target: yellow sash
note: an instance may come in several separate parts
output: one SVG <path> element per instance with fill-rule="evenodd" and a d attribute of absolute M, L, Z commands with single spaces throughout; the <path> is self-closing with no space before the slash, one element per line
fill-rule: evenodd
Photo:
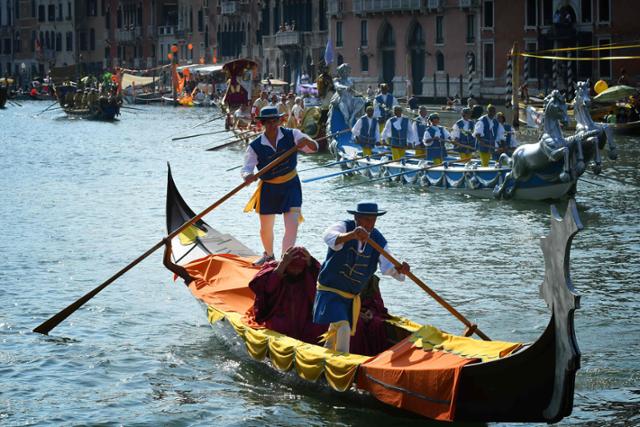
<path fill-rule="evenodd" d="M 249 212 L 254 211 L 259 214 L 260 212 L 260 198 L 262 187 L 263 182 L 271 184 L 281 184 L 285 183 L 289 181 L 297 176 L 297 171 L 295 169 L 284 175 L 279 176 L 269 180 L 264 180 L 260 179 L 258 183 L 255 191 L 249 201 L 244 208 L 244 212 Z M 298 222 L 300 223 L 304 221 L 304 219 L 300 210 L 300 214 L 298 218 Z"/>
<path fill-rule="evenodd" d="M 352 318 L 351 335 L 355 335 L 358 319 L 360 314 L 361 306 L 361 299 L 359 294 L 353 294 L 337 289 L 325 286 L 319 283 L 317 285 L 317 290 L 335 293 L 344 298 L 353 300 L 352 314 Z"/>

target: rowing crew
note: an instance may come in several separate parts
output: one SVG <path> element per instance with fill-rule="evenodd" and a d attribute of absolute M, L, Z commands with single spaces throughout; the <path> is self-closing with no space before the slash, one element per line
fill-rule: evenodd
<path fill-rule="evenodd" d="M 367 107 L 365 115 L 360 118 L 352 128 L 352 133 L 357 143 L 362 146 L 363 155 L 373 155 L 372 147 L 381 144 L 381 140 L 391 147 L 393 160 L 398 160 L 404 157 L 407 148 L 415 148 L 415 157 L 423 157 L 437 164 L 441 163 L 447 152 L 445 143 L 450 142 L 462 160 L 469 160 L 474 152 L 478 152 L 482 166 L 488 166 L 491 159 L 498 160 L 502 153 L 512 154 L 518 144 L 514 132 L 502 113 L 497 113 L 494 106 L 488 105 L 488 112 L 476 121 L 471 119 L 471 109 L 467 108 L 462 109 L 461 117 L 452 127 L 451 133 L 444 127 L 440 125 L 440 117 L 436 112 L 427 116 L 427 107 L 420 107 L 419 116 L 413 120 L 403 116 L 403 109 L 400 105 L 393 108 L 394 116 L 387 120 L 381 134 L 379 130 L 380 124 L 375 116 L 373 107 Z"/>

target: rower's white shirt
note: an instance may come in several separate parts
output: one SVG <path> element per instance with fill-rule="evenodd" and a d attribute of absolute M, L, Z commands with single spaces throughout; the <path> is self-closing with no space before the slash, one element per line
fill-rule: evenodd
<path fill-rule="evenodd" d="M 297 119 L 295 120 L 301 121 L 303 116 L 304 110 L 305 109 L 301 106 L 297 104 L 295 104 L 292 109 L 291 112 L 291 114 Z"/>
<path fill-rule="evenodd" d="M 253 172 L 258 163 L 258 158 L 257 154 L 250 145 L 248 145 L 244 157 L 244 165 L 241 171 L 241 176 L 244 178 Z M 313 153 L 317 152 L 319 147 L 317 142 L 298 129 L 292 129 L 294 141 L 297 144 L 300 140 L 305 139 L 311 140 L 315 145 L 315 150 L 306 146 L 300 149 L 305 153 Z M 284 136 L 279 126 L 276 143 L 276 148 L 273 147 L 263 132 L 260 138 L 260 142 L 261 144 L 270 148 L 275 152 L 279 142 Z"/>
<path fill-rule="evenodd" d="M 392 131 L 391 127 L 393 126 L 397 131 L 401 131 L 401 120 L 397 120 L 392 124 L 392 119 L 396 118 L 395 114 L 392 118 L 388 119 L 381 135 L 381 139 L 384 140 L 392 138 Z M 408 122 L 407 131 L 407 144 L 415 144 L 417 140 L 417 134 L 413 126 Z M 402 115 L 402 119 L 409 119 L 403 116 Z"/>
<path fill-rule="evenodd" d="M 342 234 L 346 233 L 346 224 L 343 220 L 332 225 L 326 229 L 323 235 L 323 239 L 330 248 L 335 251 L 340 251 L 344 247 L 344 243 L 342 244 L 336 245 L 336 239 Z M 404 281 L 405 275 L 398 272 L 391 262 L 387 258 L 380 254 L 378 265 L 379 263 L 379 268 L 383 275 L 390 276 L 400 281 Z M 364 244 L 358 240 L 358 251 L 361 252 L 364 250 Z M 390 253 L 388 244 L 386 244 L 383 249 L 387 252 Z"/>
<path fill-rule="evenodd" d="M 484 125 L 484 121 L 481 119 L 486 116 L 489 121 L 491 128 L 487 131 L 492 133 L 493 122 L 498 122 L 498 127 L 497 134 L 495 138 L 495 142 L 505 140 L 504 128 L 497 120 L 495 117 L 492 119 L 485 115 L 485 116 L 479 118 L 476 122 L 474 127 L 473 136 L 479 136 L 486 137 L 485 132 Z"/>
<path fill-rule="evenodd" d="M 380 104 L 377 99 L 377 95 L 375 99 L 374 97 L 374 117 L 378 119 L 382 116 L 382 108 L 381 108 L 384 104 L 384 108 L 387 109 L 387 107 L 385 103 Z M 392 95 L 391 94 L 392 101 L 392 105 L 388 112 L 388 114 L 392 114 L 393 112 L 393 107 L 397 105 L 399 105 L 397 99 Z M 391 95 L 388 93 L 382 96 L 386 97 L 386 95 Z"/>
<path fill-rule="evenodd" d="M 427 127 L 423 136 L 423 143 L 426 145 L 431 145 L 434 139 L 429 132 L 430 127 L 435 129 L 435 137 L 438 137 L 446 141 L 451 139 L 450 135 L 446 128 L 441 126 L 431 125 Z"/>
<path fill-rule="evenodd" d="M 429 125 L 428 116 L 424 116 L 419 115 L 418 117 L 414 119 L 413 123 L 411 125 L 415 134 L 416 138 L 413 144 L 415 146 L 420 144 L 418 129 L 418 124 L 422 124 L 426 127 L 430 126 Z"/>
<path fill-rule="evenodd" d="M 464 131 L 468 133 L 471 133 L 475 130 L 470 127 L 471 121 L 469 120 L 462 119 L 463 123 L 462 129 L 460 129 L 458 125 L 458 121 L 453 125 L 451 134 L 451 138 L 455 140 L 459 140 L 461 137 L 461 131 Z"/>
<path fill-rule="evenodd" d="M 377 123 L 373 124 L 374 118 L 369 118 L 369 117 L 365 116 L 358 119 L 352 129 L 352 133 L 354 137 L 359 137 L 361 129 L 363 125 L 363 120 L 366 120 L 368 123 L 368 128 L 374 127 L 374 139 L 376 143 L 380 143 L 380 134 L 379 127 Z"/>

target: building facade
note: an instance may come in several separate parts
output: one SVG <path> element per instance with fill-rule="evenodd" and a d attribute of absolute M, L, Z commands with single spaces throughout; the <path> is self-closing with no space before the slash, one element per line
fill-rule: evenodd
<path fill-rule="evenodd" d="M 331 37 L 335 44 L 338 62 L 349 62 L 360 90 L 384 82 L 391 84 L 396 95 L 414 94 L 431 97 L 459 96 L 466 97 L 470 94 L 486 98 L 500 98 L 505 92 L 508 54 L 516 40 L 520 49 L 531 52 L 580 45 L 599 46 L 638 39 L 633 20 L 628 12 L 636 3 L 632 0 L 423 0 L 384 1 L 366 0 L 328 0 Z M 625 67 L 628 76 L 640 76 L 638 61 L 627 61 L 613 65 L 611 61 L 573 62 L 523 58 L 521 72 L 532 89 L 568 88 L 573 78 L 617 79 L 620 68 Z M 593 51 L 581 51 L 573 55 L 592 56 Z M 596 51 L 596 56 L 609 56 L 609 50 Z"/>

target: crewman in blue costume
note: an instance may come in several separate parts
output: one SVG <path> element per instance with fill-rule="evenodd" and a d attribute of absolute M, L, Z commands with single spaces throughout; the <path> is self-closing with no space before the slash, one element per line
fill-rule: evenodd
<path fill-rule="evenodd" d="M 476 139 L 476 152 L 478 150 L 482 166 L 488 166 L 492 155 L 496 147 L 496 142 L 501 140 L 504 136 L 504 128 L 498 121 L 496 118 L 496 108 L 490 104 L 487 107 L 487 114 L 486 114 L 479 118 L 475 124 L 473 134 Z"/>
<path fill-rule="evenodd" d="M 461 118 L 453 125 L 451 135 L 455 145 L 454 150 L 460 153 L 460 158 L 463 162 L 469 160 L 475 148 L 475 141 L 473 134 L 475 123 L 471 118 L 471 108 L 466 107 L 462 109 Z"/>
<path fill-rule="evenodd" d="M 450 138 L 449 132 L 442 126 L 440 126 L 440 116 L 436 113 L 429 114 L 429 120 L 431 124 L 426 130 L 423 137 L 423 142 L 427 149 L 427 160 L 431 161 L 436 165 L 441 163 L 446 157 L 447 153 L 445 144 Z"/>
<path fill-rule="evenodd" d="M 374 109 L 375 107 L 374 115 L 378 120 L 381 125 L 385 123 L 391 117 L 392 113 L 394 107 L 398 105 L 398 101 L 392 94 L 388 92 L 388 86 L 385 82 L 380 85 L 380 91 L 381 93 L 376 96 L 374 100 Z"/>
<path fill-rule="evenodd" d="M 387 120 L 383 131 L 381 135 L 381 140 L 385 141 L 388 140 L 391 147 L 392 155 L 392 160 L 398 160 L 404 157 L 408 143 L 414 144 L 416 138 L 413 126 L 411 126 L 408 118 L 403 116 L 403 108 L 400 106 L 394 106 L 394 116 Z"/>
<path fill-rule="evenodd" d="M 297 160 L 297 152 L 259 178 L 258 188 L 245 208 L 244 212 L 256 211 L 260 216 L 260 234 L 264 249 L 263 255 L 254 265 L 260 265 L 274 259 L 273 241 L 274 237 L 273 230 L 276 214 L 283 214 L 285 231 L 282 242 L 282 252 L 295 245 L 297 235 L 298 225 L 302 220 L 301 210 L 302 200 L 301 184 L 296 170 Z M 255 118 L 260 121 L 264 129 L 263 134 L 250 143 L 246 151 L 243 167 L 241 173 L 246 183 L 256 179 L 253 173 L 255 167 L 260 170 L 295 145 L 304 153 L 310 153 L 317 152 L 318 146 L 317 142 L 299 130 L 280 127 L 279 123 L 283 115 L 279 113 L 277 107 L 267 106 L 262 108 L 259 116 Z"/>
<path fill-rule="evenodd" d="M 417 139 L 414 141 L 415 155 L 416 158 L 426 158 L 426 150 L 424 147 L 423 140 L 424 134 L 426 130 L 429 125 L 428 114 L 427 108 L 424 106 L 420 106 L 419 111 L 419 116 L 414 119 L 412 124 L 414 133 Z"/>
<path fill-rule="evenodd" d="M 357 143 L 361 146 L 363 155 L 368 156 L 372 155 L 372 147 L 380 143 L 380 134 L 378 120 L 373 116 L 374 112 L 374 108 L 371 106 L 366 107 L 366 114 L 359 118 L 354 125 L 352 129 L 352 133 L 355 138 Z"/>
<path fill-rule="evenodd" d="M 329 247 L 327 255 L 320 271 L 313 311 L 313 322 L 319 324 L 329 324 L 329 329 L 326 335 L 325 347 L 340 352 L 349 352 L 350 336 L 355 334 L 360 310 L 360 293 L 379 267 L 382 274 L 391 276 L 400 281 L 404 281 L 405 276 L 410 270 L 410 266 L 404 261 L 398 271 L 388 260 L 366 243 L 367 238 L 370 238 L 389 253 L 387 242 L 375 225 L 378 216 L 384 215 L 386 211 L 379 209 L 377 203 L 370 201 L 358 202 L 356 209 L 346 211 L 354 215 L 354 219 L 337 222 L 326 230 L 323 236 L 325 242 Z"/>
<path fill-rule="evenodd" d="M 497 141 L 496 144 L 497 147 L 495 153 L 494 151 L 493 159 L 497 161 L 502 153 L 506 153 L 507 155 L 512 156 L 514 152 L 518 145 L 518 142 L 514 130 L 510 124 L 506 123 L 506 119 L 505 115 L 500 111 L 497 115 L 497 119 L 504 128 L 503 139 Z"/>

